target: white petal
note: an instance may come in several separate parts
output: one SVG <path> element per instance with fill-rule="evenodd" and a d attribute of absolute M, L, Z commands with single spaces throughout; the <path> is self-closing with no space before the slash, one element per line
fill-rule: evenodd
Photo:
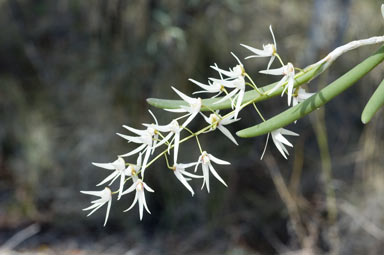
<path fill-rule="evenodd" d="M 130 142 L 141 144 L 143 143 L 142 139 L 140 139 L 140 137 L 131 136 L 118 133 L 115 133 L 119 136 L 129 141 Z"/>
<path fill-rule="evenodd" d="M 100 197 L 103 193 L 103 190 L 99 191 L 80 191 L 81 193 L 89 195 L 98 196 Z"/>
<path fill-rule="evenodd" d="M 137 191 L 135 194 L 135 197 L 131 205 L 128 209 L 127 209 L 122 212 L 126 212 L 132 209 L 137 202 L 138 198 Z"/>
<path fill-rule="evenodd" d="M 291 101 L 292 97 L 294 82 L 294 78 L 292 77 L 293 78 L 289 78 L 288 81 L 288 86 L 287 84 L 288 90 L 288 106 L 290 106 Z"/>
<path fill-rule="evenodd" d="M 186 176 L 193 178 L 203 178 L 203 176 L 193 174 L 188 172 L 184 170 L 180 170 L 181 173 Z"/>
<path fill-rule="evenodd" d="M 122 173 L 120 176 L 120 182 L 118 196 L 117 200 L 121 200 L 120 199 L 122 195 L 123 190 L 125 181 L 125 177 Z"/>
<path fill-rule="evenodd" d="M 233 79 L 227 80 L 218 79 L 214 78 L 209 78 L 209 80 L 214 81 L 212 82 L 217 83 L 225 87 L 230 88 L 234 88 L 236 87 L 234 83 L 234 80 Z"/>
<path fill-rule="evenodd" d="M 141 151 L 148 145 L 145 144 L 140 145 L 138 148 L 137 148 L 133 150 L 132 151 L 122 155 L 118 155 L 121 157 L 127 157 L 135 154 Z"/>
<path fill-rule="evenodd" d="M 96 204 L 94 205 L 99 205 L 89 213 L 88 212 L 87 217 L 91 215 L 96 211 L 104 205 L 102 204 Z"/>
<path fill-rule="evenodd" d="M 270 59 L 269 63 L 268 64 L 267 69 L 268 71 L 273 62 L 275 58 L 275 56 L 272 56 Z"/>
<path fill-rule="evenodd" d="M 119 172 L 117 171 L 115 171 L 112 173 L 99 183 L 95 186 L 100 186 L 114 179 L 115 178 L 117 177 L 115 176 L 119 176 Z"/>
<path fill-rule="evenodd" d="M 228 187 L 224 180 L 221 178 L 212 165 L 213 164 L 209 164 L 209 167 L 211 172 L 214 176 L 214 177 L 220 181 L 224 186 Z"/>
<path fill-rule="evenodd" d="M 122 173 L 119 173 L 112 179 L 108 185 L 108 186 L 112 185 L 119 176 L 119 175 L 124 173 L 125 172 L 120 172 Z"/>
<path fill-rule="evenodd" d="M 187 126 L 195 117 L 198 113 L 197 111 L 196 113 L 192 113 L 188 118 L 182 125 L 183 128 Z"/>
<path fill-rule="evenodd" d="M 211 154 L 208 154 L 209 159 L 213 161 L 214 163 L 224 165 L 229 165 L 232 163 L 219 159 Z"/>
<path fill-rule="evenodd" d="M 282 86 L 282 84 L 286 81 L 287 77 L 288 76 L 284 76 L 277 84 L 278 85 L 276 85 L 270 90 L 269 90 L 267 94 L 269 95 L 273 93 L 275 91 Z"/>
<path fill-rule="evenodd" d="M 231 117 L 227 117 L 221 120 L 220 123 L 221 126 L 228 125 L 238 121 L 242 119 L 240 118 L 232 118 L 233 116 Z"/>
<path fill-rule="evenodd" d="M 238 57 L 232 52 L 231 53 L 231 54 L 237 61 L 240 66 L 244 66 L 243 65 Z"/>
<path fill-rule="evenodd" d="M 268 57 L 271 55 L 268 53 L 263 53 L 263 55 L 252 55 L 245 57 L 245 59 L 258 58 Z"/>
<path fill-rule="evenodd" d="M 138 197 L 139 209 L 139 215 L 141 221 L 143 217 L 143 209 L 145 199 L 144 201 L 143 200 L 144 191 L 137 191 L 137 193 L 136 193 Z M 145 198 L 145 197 L 144 195 L 144 200 Z"/>
<path fill-rule="evenodd" d="M 160 125 L 146 124 L 142 124 L 147 127 L 152 127 L 152 128 L 161 132 L 169 132 L 170 130 L 170 126 L 169 124 L 165 125 Z"/>
<path fill-rule="evenodd" d="M 274 46 L 277 51 L 277 46 L 274 34 L 272 29 L 272 25 L 269 26 L 269 27 L 271 34 L 273 38 Z"/>
<path fill-rule="evenodd" d="M 150 113 L 154 120 L 156 124 L 157 126 L 158 124 L 158 122 L 155 116 L 151 110 L 148 110 L 149 114 Z"/>
<path fill-rule="evenodd" d="M 201 117 L 202 115 L 204 119 L 208 124 L 212 124 L 210 118 L 209 118 L 206 116 L 201 112 L 200 111 Z"/>
<path fill-rule="evenodd" d="M 143 203 L 146 210 L 149 214 L 151 214 L 150 210 L 149 210 L 147 205 L 145 195 L 143 191 Z"/>
<path fill-rule="evenodd" d="M 221 69 L 216 66 L 209 66 L 213 69 L 222 74 L 231 78 L 235 77 L 234 76 L 234 72 L 232 71 L 228 71 Z"/>
<path fill-rule="evenodd" d="M 146 130 L 141 130 L 130 127 L 126 125 L 123 125 L 123 129 L 124 128 L 130 131 L 131 131 L 131 132 L 141 136 L 142 135 L 146 133 Z"/>
<path fill-rule="evenodd" d="M 154 190 L 147 185 L 147 184 L 143 182 L 143 185 L 146 190 L 150 192 L 154 192 Z"/>
<path fill-rule="evenodd" d="M 210 193 L 209 175 L 209 170 L 208 165 L 203 163 L 202 165 L 202 169 L 204 178 L 203 186 L 202 184 L 201 190 L 204 186 L 204 184 L 206 185 L 208 193 Z"/>
<path fill-rule="evenodd" d="M 294 147 L 293 146 L 282 134 L 277 134 L 275 137 L 275 139 L 282 143 L 283 144 L 284 144 L 290 147 Z"/>
<path fill-rule="evenodd" d="M 115 170 L 115 167 L 111 164 L 113 163 L 98 163 L 92 162 L 93 165 L 98 167 L 110 170 Z"/>
<path fill-rule="evenodd" d="M 276 69 L 272 69 L 259 71 L 260 73 L 272 75 L 284 75 L 284 72 L 286 67 L 284 66 L 281 67 Z"/>
<path fill-rule="evenodd" d="M 236 140 L 232 135 L 228 129 L 226 127 L 222 126 L 219 125 L 218 128 L 222 133 L 234 143 L 237 145 L 238 145 L 237 141 Z"/>
<path fill-rule="evenodd" d="M 174 164 L 178 163 L 177 162 L 178 154 L 179 147 L 180 137 L 180 132 L 177 132 L 175 135 L 174 150 Z"/>
<path fill-rule="evenodd" d="M 260 160 L 262 160 L 264 155 L 265 154 L 269 139 L 270 133 L 268 133 L 265 145 L 261 156 Z"/>
<path fill-rule="evenodd" d="M 281 149 L 285 147 L 279 142 L 275 140 L 274 136 L 272 136 L 272 139 L 276 147 L 285 159 L 287 159 L 287 156 L 286 156 L 284 151 L 285 150 Z"/>
<path fill-rule="evenodd" d="M 82 209 L 84 211 L 91 210 L 97 207 L 98 208 L 99 208 L 104 204 L 102 203 L 95 203 L 86 208 Z"/>
<path fill-rule="evenodd" d="M 141 168 L 142 162 L 142 153 L 140 153 L 137 159 L 137 163 L 136 163 L 139 168 Z"/>
<path fill-rule="evenodd" d="M 185 179 L 180 172 L 176 170 L 175 172 L 174 170 L 174 173 L 177 179 L 190 191 L 192 196 L 194 196 L 194 192 L 192 188 Z"/>
<path fill-rule="evenodd" d="M 300 135 L 296 133 L 287 129 L 281 128 L 280 133 L 284 135 L 297 136 L 298 136 Z"/>
<path fill-rule="evenodd" d="M 172 133 L 167 134 L 167 136 L 166 136 L 159 142 L 157 144 L 155 148 L 159 147 L 165 143 L 171 138 L 174 133 L 170 132 Z"/>
<path fill-rule="evenodd" d="M 184 109 L 163 109 L 163 110 L 171 112 L 179 113 L 188 112 Z"/>
<path fill-rule="evenodd" d="M 195 98 L 190 97 L 186 95 L 175 88 L 173 87 L 171 88 L 186 102 L 190 104 L 193 104 L 195 99 Z"/>
<path fill-rule="evenodd" d="M 177 168 L 184 169 L 194 166 L 195 166 L 199 163 L 195 162 L 192 162 L 194 163 L 181 163 L 176 165 Z"/>
<path fill-rule="evenodd" d="M 151 150 L 148 148 L 147 147 L 146 152 L 144 156 L 143 164 L 141 170 L 141 175 L 144 179 L 144 173 L 146 169 L 150 154 L 151 154 Z"/>
<path fill-rule="evenodd" d="M 240 90 L 240 91 L 237 98 L 235 111 L 234 118 L 237 118 L 239 111 L 240 113 L 241 108 L 241 104 L 243 100 L 244 94 L 244 90 Z"/>
<path fill-rule="evenodd" d="M 198 167 L 201 162 L 202 156 L 199 156 L 197 163 L 195 167 L 194 172 L 196 172 Z"/>
<path fill-rule="evenodd" d="M 121 194 L 124 195 L 132 192 L 136 189 L 138 182 L 137 181 L 135 182 L 126 190 Z"/>
<path fill-rule="evenodd" d="M 257 55 L 253 57 L 267 57 L 270 55 L 267 55 L 265 51 L 258 49 L 255 48 L 244 44 L 239 44 L 242 46 L 246 48 L 256 54 Z M 248 57 L 246 58 L 248 58 L 252 57 L 250 56 Z"/>
<path fill-rule="evenodd" d="M 109 200 L 108 202 L 106 214 L 104 225 L 105 227 L 108 220 L 110 211 L 111 205 L 112 200 Z"/>
<path fill-rule="evenodd" d="M 225 96 L 213 104 L 217 104 L 232 98 L 232 97 L 240 90 L 236 88 L 236 89 L 233 90 Z"/>
<path fill-rule="evenodd" d="M 196 85 L 202 88 L 203 90 L 204 88 L 204 92 L 214 93 L 219 91 L 218 89 L 211 85 L 208 85 L 204 84 L 192 79 L 187 79 Z"/>

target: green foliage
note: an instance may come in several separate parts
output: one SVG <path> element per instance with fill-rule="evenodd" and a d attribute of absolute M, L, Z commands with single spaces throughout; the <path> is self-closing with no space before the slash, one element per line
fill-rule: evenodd
<path fill-rule="evenodd" d="M 384 104 L 384 80 L 383 80 L 373 94 L 366 105 L 362 113 L 361 117 L 361 121 L 365 124 L 366 124 L 371 120 L 374 115 Z"/>

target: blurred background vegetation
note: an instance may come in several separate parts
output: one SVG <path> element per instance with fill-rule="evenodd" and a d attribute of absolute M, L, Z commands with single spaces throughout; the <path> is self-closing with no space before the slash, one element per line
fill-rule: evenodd
<path fill-rule="evenodd" d="M 334 48 L 349 41 L 382 34 L 384 22 L 379 11 L 381 0 L 356 1 L 348 0 L 237 0 L 95 0 L 91 1 L 67 0 L 0 0 L 0 245 L 31 223 L 38 223 L 40 231 L 18 246 L 15 250 L 60 254 L 360 254 L 379 254 L 384 248 L 384 156 L 384 120 L 382 111 L 365 127 L 360 121 L 360 112 L 383 76 L 382 64 L 356 85 L 316 112 L 288 128 L 301 134 L 297 139 L 291 139 L 295 147 L 288 160 L 284 160 L 270 143 L 264 161 L 259 160 L 266 137 L 239 140 L 240 146 L 236 147 L 227 139 L 209 134 L 200 141 L 212 154 L 232 162 L 232 166 L 218 168 L 228 184 L 228 189 L 215 181 L 209 195 L 195 182 L 196 195 L 192 198 L 161 161 L 148 170 L 147 181 L 156 192 L 147 197 L 152 215 L 144 215 L 143 223 L 139 221 L 137 209 L 122 213 L 131 203 L 130 197 L 113 203 L 108 227 L 103 228 L 104 208 L 87 219 L 82 209 L 88 205 L 89 197 L 80 194 L 79 190 L 94 190 L 95 186 L 107 173 L 93 166 L 89 162 L 109 162 L 132 148 L 114 133 L 123 131 L 121 124 L 140 127 L 140 123 L 151 121 L 145 99 L 149 97 L 176 98 L 170 89 L 171 85 L 189 94 L 197 88 L 186 80 L 192 78 L 203 82 L 215 73 L 208 66 L 216 62 L 221 68 L 235 66 L 231 50 L 243 59 L 249 53 L 238 44 L 242 43 L 258 47 L 272 40 L 267 27 L 272 23 L 281 57 L 301 68 L 316 61 Z M 340 76 L 373 52 L 377 46 L 355 50 L 340 58 L 326 74 L 309 84 L 308 89 L 313 92 Z M 268 63 L 262 59 L 243 60 L 247 70 L 258 84 L 267 84 L 274 81 L 257 73 Z M 286 107 L 286 102 L 276 98 L 258 105 L 266 116 L 271 117 Z M 232 126 L 232 132 L 260 121 L 256 113 L 251 109 L 241 112 L 242 121 Z M 182 160 L 189 162 L 198 158 L 197 146 L 192 142 L 181 148 Z M 171 115 L 153 108 L 161 123 L 171 120 Z M 201 128 L 201 123 L 194 123 L 193 129 Z"/>

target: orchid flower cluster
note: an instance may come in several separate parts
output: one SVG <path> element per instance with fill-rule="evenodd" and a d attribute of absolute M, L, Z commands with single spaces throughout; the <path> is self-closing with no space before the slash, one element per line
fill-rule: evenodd
<path fill-rule="evenodd" d="M 252 104 L 264 123 L 268 123 L 256 106 L 257 98 L 268 98 L 278 93 L 282 96 L 287 95 L 287 105 L 295 108 L 300 107 L 301 102 L 312 99 L 316 106 L 317 100 L 313 93 L 307 93 L 300 85 L 308 82 L 325 70 L 337 57 L 348 51 L 360 46 L 384 42 L 384 37 L 373 37 L 368 39 L 352 42 L 336 49 L 321 60 L 305 69 L 296 68 L 291 62 L 284 63 L 277 51 L 277 45 L 271 25 L 270 27 L 273 43 L 267 44 L 261 49 L 242 44 L 241 45 L 252 53 L 245 59 L 256 58 L 269 58 L 266 69 L 259 72 L 266 75 L 281 76 L 280 80 L 274 84 L 260 89 L 247 72 L 243 64 L 235 54 L 231 53 L 237 62 L 234 67 L 227 69 L 219 68 L 217 64 L 210 66 L 213 70 L 217 72 L 218 78 L 208 78 L 207 83 L 200 82 L 193 79 L 188 80 L 201 89 L 192 94 L 208 94 L 213 95 L 208 99 L 203 99 L 187 95 L 172 86 L 173 91 L 182 99 L 173 104 L 148 102 L 153 105 L 162 108 L 167 111 L 182 115 L 174 118 L 167 124 L 159 125 L 156 116 L 149 110 L 155 123 L 143 123 L 144 129 L 139 129 L 123 125 L 129 134 L 116 134 L 129 142 L 137 145 L 134 149 L 124 154 L 119 155 L 115 161 L 108 163 L 91 163 L 95 166 L 109 171 L 109 175 L 96 186 L 104 186 L 104 189 L 95 191 L 81 191 L 82 193 L 98 197 L 91 205 L 83 210 L 90 211 L 89 216 L 107 203 L 107 208 L 104 225 L 106 225 L 109 215 L 113 196 L 117 195 L 119 201 L 124 195 L 134 200 L 125 212 L 130 210 L 138 203 L 140 221 L 143 217 L 144 209 L 150 213 L 146 200 L 146 192 L 155 192 L 144 180 L 148 169 L 157 159 L 164 158 L 167 166 L 182 185 L 194 196 L 195 192 L 189 182 L 200 179 L 201 183 L 201 190 L 205 187 L 208 193 L 210 192 L 210 181 L 211 175 L 225 186 L 228 186 L 216 169 L 218 165 L 224 166 L 230 163 L 215 156 L 205 150 L 199 140 L 199 135 L 218 130 L 231 142 L 238 146 L 237 141 L 227 126 L 240 120 L 239 115 L 244 108 Z M 299 136 L 294 132 L 280 126 L 264 133 L 268 135 L 261 158 L 263 157 L 270 135 L 275 146 L 286 160 L 289 154 L 287 147 L 294 147 L 285 136 Z M 195 139 L 199 150 L 199 157 L 191 160 L 191 162 L 181 162 L 178 156 L 181 144 L 190 139 Z M 207 125 L 195 133 L 189 129 L 190 122 L 198 118 L 204 119 Z M 230 111 L 224 115 L 219 111 L 221 103 L 228 103 Z M 280 68 L 271 69 L 271 67 L 275 59 L 279 60 Z M 113 191 L 109 187 L 118 180 L 118 190 Z M 255 93 L 253 98 L 246 97 L 247 93 Z M 296 117 L 288 123 L 298 121 Z M 300 77 L 304 82 L 297 81 Z M 208 116 L 204 111 L 210 112 Z M 135 192 L 134 196 L 129 195 Z"/>

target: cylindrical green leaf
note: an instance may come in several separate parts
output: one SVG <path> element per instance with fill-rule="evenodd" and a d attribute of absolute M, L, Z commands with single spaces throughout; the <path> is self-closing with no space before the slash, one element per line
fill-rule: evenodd
<path fill-rule="evenodd" d="M 272 131 L 285 126 L 301 118 L 320 107 L 352 85 L 373 69 L 375 67 L 384 60 L 384 46 L 381 46 L 378 51 L 332 83 L 328 85 L 317 93 L 303 102 L 281 113 L 266 121 L 252 127 L 238 131 L 237 135 L 241 137 L 252 137 L 266 134 Z"/>
<path fill-rule="evenodd" d="M 373 94 L 366 105 L 362 113 L 361 119 L 364 124 L 368 123 L 372 118 L 377 111 L 384 105 L 384 80 L 383 80 Z"/>

